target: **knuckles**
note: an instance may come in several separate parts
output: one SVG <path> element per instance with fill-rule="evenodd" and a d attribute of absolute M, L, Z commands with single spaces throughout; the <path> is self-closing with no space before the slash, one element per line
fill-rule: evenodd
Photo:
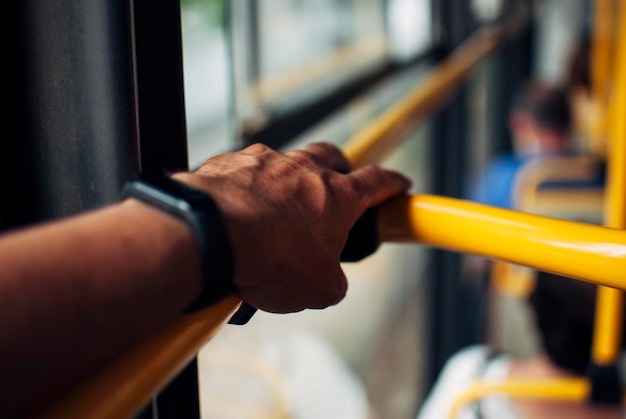
<path fill-rule="evenodd" d="M 261 154 L 269 152 L 274 152 L 274 150 L 270 147 L 264 144 L 260 143 L 256 143 L 249 146 L 241 151 L 247 154 Z"/>
<path fill-rule="evenodd" d="M 296 161 L 301 164 L 308 166 L 313 166 L 318 165 L 314 157 L 310 152 L 303 150 L 294 150 L 286 153 L 290 158 Z"/>

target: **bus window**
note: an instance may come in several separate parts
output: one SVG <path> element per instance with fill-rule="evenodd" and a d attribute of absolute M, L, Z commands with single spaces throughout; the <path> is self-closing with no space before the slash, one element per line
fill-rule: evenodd
<path fill-rule="evenodd" d="M 267 116 L 269 110 L 280 112 L 310 101 L 328 92 L 367 69 L 382 63 L 387 53 L 387 37 L 383 29 L 383 2 L 375 0 L 356 2 L 330 2 L 281 0 L 270 2 L 230 2 L 230 22 L 237 114 L 244 126 L 256 125 Z"/>
<path fill-rule="evenodd" d="M 433 41 L 431 3 L 426 0 L 392 0 L 388 2 L 387 23 L 389 32 L 391 52 L 395 60 L 406 60 L 414 57 L 430 48 Z"/>
<path fill-rule="evenodd" d="M 207 158 L 224 151 L 233 148 L 233 141 L 229 128 L 229 71 L 226 48 L 226 40 L 224 30 L 224 3 L 220 0 L 182 0 L 181 5 L 182 25 L 186 119 L 187 123 L 189 165 L 193 168 Z"/>
<path fill-rule="evenodd" d="M 503 4 L 502 0 L 473 0 L 471 3 L 471 8 L 475 16 L 482 21 L 490 21 L 494 20 L 499 17 L 502 11 Z"/>
<path fill-rule="evenodd" d="M 230 54 L 233 72 L 236 135 L 242 138 L 250 136 L 269 125 L 277 118 L 291 113 L 323 98 L 334 95 L 338 90 L 356 80 L 388 67 L 393 61 L 413 58 L 431 46 L 429 1 L 404 1 L 384 2 L 379 0 L 331 2 L 281 0 L 273 2 L 230 2 L 228 11 Z"/>

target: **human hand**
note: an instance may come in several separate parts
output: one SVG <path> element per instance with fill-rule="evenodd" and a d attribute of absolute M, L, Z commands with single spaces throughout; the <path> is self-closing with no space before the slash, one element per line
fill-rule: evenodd
<path fill-rule="evenodd" d="M 411 184 L 404 176 L 375 166 L 369 166 L 350 172 L 349 163 L 335 146 L 325 143 L 315 143 L 302 150 L 280 153 L 258 143 L 238 152 L 219 155 L 208 160 L 194 173 L 178 173 L 174 177 L 208 193 L 216 202 L 222 211 L 231 240 L 235 262 L 234 280 L 241 297 L 253 306 L 266 311 L 283 313 L 303 310 L 307 308 L 323 308 L 339 302 L 347 291 L 347 281 L 338 261 L 350 229 L 365 210 L 407 190 Z"/>

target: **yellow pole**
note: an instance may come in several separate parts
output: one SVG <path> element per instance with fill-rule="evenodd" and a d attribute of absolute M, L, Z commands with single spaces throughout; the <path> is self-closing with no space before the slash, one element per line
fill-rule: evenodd
<path fill-rule="evenodd" d="M 366 164 L 380 161 L 387 153 L 395 148 L 415 127 L 419 123 L 439 109 L 450 97 L 456 88 L 484 57 L 494 50 L 499 43 L 502 37 L 501 31 L 495 28 L 486 28 L 477 32 L 460 47 L 444 62 L 435 69 L 429 75 L 401 100 L 368 125 L 347 142 L 344 148 L 344 152 L 353 167 L 360 167 Z"/>
<path fill-rule="evenodd" d="M 493 207 L 458 199 L 428 195 L 416 195 L 395 199 L 379 209 L 379 233 L 381 240 L 388 242 L 415 242 L 456 251 L 481 255 L 489 258 L 506 261 L 587 281 L 612 287 L 626 289 L 626 231 L 587 224 L 568 221 Z"/>
<path fill-rule="evenodd" d="M 622 3 L 619 12 L 619 37 L 615 48 L 614 77 L 613 81 L 609 123 L 609 134 L 607 196 L 605 224 L 610 227 L 618 229 L 626 229 L 626 6 Z M 595 364 L 603 366 L 610 365 L 616 361 L 621 343 L 622 321 L 623 291 L 601 287 L 598 290 L 592 357 Z"/>
<path fill-rule="evenodd" d="M 595 0 L 595 8 L 593 24 L 593 34 L 589 59 L 590 78 L 591 86 L 589 94 L 593 105 L 590 111 L 592 123 L 588 128 L 591 139 L 591 151 L 598 156 L 605 156 L 607 152 L 607 127 L 609 103 L 609 86 L 611 75 L 611 65 L 614 24 L 614 12 L 615 0 Z"/>
<path fill-rule="evenodd" d="M 590 387 L 588 381 L 583 378 L 574 378 L 570 379 L 562 379 L 545 381 L 533 380 L 507 380 L 506 382 L 493 384 L 480 381 L 476 383 L 457 398 L 452 406 L 451 411 L 450 418 L 457 418 L 460 408 L 467 404 L 479 400 L 488 395 L 500 394 L 504 394 L 517 400 L 523 399 L 542 400 L 554 400 L 574 402 L 579 402 L 585 400 L 588 396 L 590 392 Z"/>
<path fill-rule="evenodd" d="M 607 105 L 611 69 L 613 18 L 614 20 L 613 8 L 614 4 L 614 0 L 595 0 L 595 8 L 593 26 L 593 35 L 591 48 L 590 67 L 590 71 L 592 95 L 594 99 L 603 105 Z"/>
<path fill-rule="evenodd" d="M 59 418 L 70 419 L 74 418 L 107 419 L 132 417 L 149 402 L 150 398 L 171 380 L 193 359 L 204 343 L 212 337 L 234 312 L 241 302 L 237 297 L 230 297 L 199 312 L 184 316 L 161 332 L 131 350 L 118 359 L 107 368 L 82 384 L 66 397 L 33 416 L 39 418 Z"/>

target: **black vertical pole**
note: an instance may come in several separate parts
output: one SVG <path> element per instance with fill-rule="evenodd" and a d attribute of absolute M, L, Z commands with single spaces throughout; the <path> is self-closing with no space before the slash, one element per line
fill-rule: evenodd
<path fill-rule="evenodd" d="M 137 110 L 141 163 L 141 171 L 146 172 L 162 170 L 186 169 L 188 165 L 183 77 L 180 1 L 167 1 L 133 0 L 134 34 L 135 41 Z"/>
<path fill-rule="evenodd" d="M 471 302 L 468 290 L 461 289 L 462 256 L 451 252 L 433 250 L 429 290 L 431 298 L 429 322 L 429 369 L 426 383 L 432 386 L 447 359 L 462 347 L 475 342 L 479 337 L 481 326 L 469 324 L 467 320 L 473 321 L 480 320 L 479 316 L 467 314 L 479 310 L 480 299 Z M 464 179 L 467 172 L 467 153 L 471 143 L 467 135 L 468 118 L 466 95 L 463 89 L 434 121 L 433 148 L 434 192 L 446 196 L 463 197 Z M 490 96 L 496 101 L 495 112 L 486 116 L 490 121 L 490 131 L 494 133 L 498 142 L 496 147 L 497 151 L 506 151 L 509 146 L 507 125 L 506 125 L 508 105 L 514 93 L 530 75 L 531 66 L 532 30 L 532 25 L 512 40 L 507 42 L 496 55 L 496 76 L 489 82 Z M 438 0 L 436 9 L 442 36 L 442 55 L 446 55 L 456 48 L 475 28 L 468 2 L 460 0 Z"/>
<path fill-rule="evenodd" d="M 6 229 L 35 222 L 67 216 L 117 200 L 121 185 L 138 167 L 137 147 L 135 135 L 129 6 L 126 0 L 49 1 L 45 0 L 11 1 L 2 8 L 8 13 L 4 19 L 10 31 L 7 48 L 2 50 L 9 56 L 5 66 L 13 75 L 5 79 L 10 88 L 6 98 L 11 104 L 0 145 L 0 187 L 2 191 L 0 202 L 0 228 Z"/>
<path fill-rule="evenodd" d="M 461 273 L 461 256 L 455 253 L 439 250 L 432 250 L 428 290 L 430 297 L 428 364 L 429 368 L 426 381 L 428 386 L 433 384 L 446 360 L 459 348 L 458 331 L 457 288 Z M 465 94 L 462 88 L 447 107 L 435 118 L 433 126 L 433 141 L 432 154 L 434 183 L 432 188 L 436 194 L 460 198 L 463 194 L 463 181 L 466 168 L 466 117 Z M 468 7 L 468 2 L 459 0 L 441 0 L 436 3 L 435 17 L 437 16 L 441 39 L 440 52 L 442 59 L 449 54 L 466 39 L 471 30 L 471 22 Z"/>
<path fill-rule="evenodd" d="M 512 141 L 508 125 L 508 118 L 512 100 L 523 85 L 531 77 L 533 62 L 533 56 L 532 52 L 535 28 L 531 21 L 516 37 L 505 42 L 495 55 L 496 65 L 496 76 L 492 81 L 493 99 L 497 102 L 493 108 L 494 113 L 490 118 L 496 137 L 496 143 L 495 152 L 512 152 Z"/>
<path fill-rule="evenodd" d="M 187 158 L 182 69 L 182 49 L 180 25 L 180 5 L 178 1 L 117 0 L 32 0 L 26 1 L 10 0 L 4 7 L 6 23 L 11 36 L 2 40 L 7 60 L 9 88 L 5 98 L 13 106 L 4 116 L 5 133 L 0 140 L 0 229 L 8 229 L 40 221 L 63 217 L 117 201 L 122 184 L 141 167 L 144 171 L 187 168 Z M 197 369 L 195 361 L 158 397 L 164 413 L 160 417 L 199 417 Z"/>
<path fill-rule="evenodd" d="M 181 20 L 180 1 L 133 0 L 134 39 L 136 67 L 136 94 L 139 140 L 142 172 L 188 169 L 188 165 L 183 76 Z M 200 418 L 197 361 L 193 360 L 157 397 L 153 404 L 156 413 L 149 406 L 140 417 L 150 416 L 154 412 L 159 419 L 193 419 Z"/>

